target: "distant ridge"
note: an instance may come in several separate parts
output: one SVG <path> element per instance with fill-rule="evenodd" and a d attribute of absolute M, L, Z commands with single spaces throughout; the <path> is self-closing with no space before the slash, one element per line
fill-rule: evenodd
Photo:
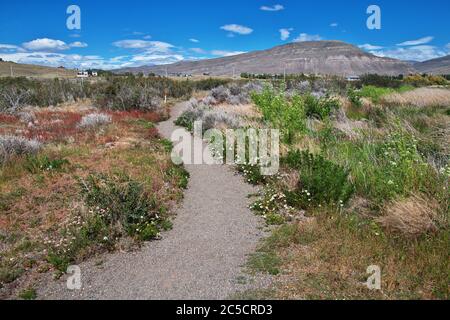
<path fill-rule="evenodd" d="M 11 68 L 12 66 L 13 76 L 16 77 L 23 77 L 46 78 L 71 78 L 75 77 L 77 73 L 76 71 L 63 68 L 59 68 L 49 67 L 27 64 L 22 64 L 10 62 L 0 61 L 0 77 L 7 77 L 11 76 Z"/>
<path fill-rule="evenodd" d="M 443 57 L 426 61 L 425 62 L 421 62 L 414 64 L 414 68 L 421 72 L 421 73 L 436 74 L 440 75 L 445 74 L 445 75 L 450 74 L 450 55 L 448 55 Z"/>
<path fill-rule="evenodd" d="M 251 52 L 233 56 L 220 58 L 194 61 L 184 61 L 169 65 L 157 66 L 147 66 L 114 70 L 118 73 L 152 73 L 163 75 L 167 72 L 171 74 L 185 74 L 200 75 L 205 73 L 214 76 L 226 76 L 239 75 L 243 73 L 258 73 L 281 74 L 285 71 L 290 74 L 294 73 L 319 74 L 349 76 L 371 73 L 390 75 L 409 74 L 417 71 L 409 64 L 399 60 L 382 57 L 378 57 L 363 51 L 357 47 L 341 41 L 314 41 L 306 42 L 292 43 L 275 47 L 271 49 Z"/>

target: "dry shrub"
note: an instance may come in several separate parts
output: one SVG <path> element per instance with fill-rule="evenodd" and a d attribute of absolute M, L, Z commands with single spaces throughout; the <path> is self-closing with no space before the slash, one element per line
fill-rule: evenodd
<path fill-rule="evenodd" d="M 25 155 L 36 154 L 42 147 L 41 143 L 35 140 L 29 140 L 22 137 L 10 136 L 0 136 L 0 163 L 3 163 L 11 159 L 12 157 Z"/>
<path fill-rule="evenodd" d="M 367 122 L 350 120 L 341 108 L 334 113 L 334 117 L 335 121 L 333 123 L 334 128 L 340 131 L 346 135 L 348 139 L 355 141 L 361 137 L 361 132 L 369 127 L 368 126 Z"/>
<path fill-rule="evenodd" d="M 82 117 L 81 121 L 78 126 L 81 128 L 93 128 L 109 124 L 112 122 L 112 117 L 106 114 L 93 113 Z"/>
<path fill-rule="evenodd" d="M 415 90 L 402 93 L 396 93 L 390 94 L 386 96 L 381 99 L 382 104 L 391 105 L 410 105 L 420 107 L 432 107 L 441 106 L 445 107 L 450 105 L 450 90 L 438 88 L 420 88 Z"/>
<path fill-rule="evenodd" d="M 436 200 L 431 199 L 423 195 L 413 195 L 409 197 L 410 198 L 394 201 L 387 205 L 385 209 L 385 215 L 377 220 L 387 231 L 396 234 L 402 235 L 409 238 L 416 238 L 430 232 L 434 232 L 438 231 L 439 221 L 438 213 L 439 209 L 439 205 Z"/>

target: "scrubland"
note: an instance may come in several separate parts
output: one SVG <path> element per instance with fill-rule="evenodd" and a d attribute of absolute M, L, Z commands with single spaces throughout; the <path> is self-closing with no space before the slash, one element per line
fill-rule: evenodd
<path fill-rule="evenodd" d="M 244 293 L 241 298 L 315 299 L 449 299 L 449 183 L 450 173 L 449 150 L 450 107 L 448 83 L 443 78 L 418 76 L 392 78 L 367 75 L 355 83 L 336 78 L 291 77 L 286 80 L 236 81 L 209 79 L 198 81 L 178 81 L 157 77 L 112 77 L 80 86 L 79 82 L 55 80 L 0 79 L 0 297 L 35 298 L 33 284 L 40 274 L 51 271 L 59 275 L 69 266 L 102 252 L 136 248 L 144 241 L 160 238 L 160 233 L 171 228 L 171 207 L 180 200 L 189 178 L 182 167 L 173 165 L 169 156 L 172 144 L 160 138 L 154 124 L 167 118 L 171 102 L 191 99 L 188 108 L 175 123 L 191 130 L 195 120 L 202 120 L 204 130 L 215 128 L 273 128 L 281 131 L 281 170 L 276 176 L 261 176 L 259 165 L 243 164 L 235 168 L 248 182 L 260 186 L 261 192 L 254 196 L 253 211 L 265 219 L 272 233 L 249 260 L 248 271 L 271 273 L 277 279 L 271 289 Z M 382 291 L 370 291 L 366 285 L 368 266 L 380 266 L 382 273 Z"/>
<path fill-rule="evenodd" d="M 386 79 L 367 77 L 368 84 L 349 84 L 345 87 L 335 83 L 321 86 L 304 80 L 294 83 L 266 82 L 260 85 L 252 85 L 252 90 L 220 87 L 212 91 L 211 96 L 191 102 L 191 109 L 180 117 L 179 124 L 190 128 L 194 120 L 202 119 L 219 128 L 234 128 L 238 122 L 241 126 L 280 129 L 282 142 L 281 169 L 278 175 L 271 177 L 261 176 L 259 166 L 241 165 L 236 168 L 248 182 L 262 186 L 262 190 L 251 207 L 255 213 L 264 217 L 274 232 L 249 260 L 249 272 L 264 272 L 277 276 L 277 284 L 271 289 L 244 293 L 240 298 L 319 299 L 449 299 L 449 189 L 450 167 L 449 156 L 450 92 L 447 88 L 415 87 L 407 81 L 397 81 L 384 87 L 375 82 Z M 374 265 L 381 268 L 382 290 L 369 290 L 366 284 L 368 277 L 367 268 Z"/>

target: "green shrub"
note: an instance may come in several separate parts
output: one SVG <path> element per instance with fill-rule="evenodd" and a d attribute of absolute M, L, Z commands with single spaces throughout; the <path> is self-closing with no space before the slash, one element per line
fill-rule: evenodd
<path fill-rule="evenodd" d="M 183 189 L 187 189 L 189 183 L 189 179 L 190 175 L 182 165 L 178 166 L 173 166 L 168 169 L 167 174 L 169 177 L 178 179 L 178 186 Z"/>
<path fill-rule="evenodd" d="M 339 100 L 327 97 L 323 98 L 317 98 L 310 94 L 309 94 L 304 97 L 305 111 L 307 117 L 316 118 L 323 120 L 329 117 L 332 112 L 340 108 Z"/>
<path fill-rule="evenodd" d="M 257 107 L 261 110 L 265 121 L 270 122 L 275 128 L 280 130 L 283 142 L 289 144 L 293 143 L 296 137 L 300 134 L 306 132 L 306 116 L 304 100 L 301 96 L 295 95 L 290 99 L 285 96 L 283 90 L 277 93 L 272 89 L 266 87 L 262 93 L 253 93 L 252 98 Z"/>
<path fill-rule="evenodd" d="M 35 289 L 33 288 L 29 288 L 24 290 L 19 293 L 18 297 L 24 300 L 34 300 L 37 298 L 37 294 Z"/>
<path fill-rule="evenodd" d="M 350 101 L 354 107 L 361 108 L 362 106 L 361 96 L 354 88 L 350 87 L 347 92 L 347 96 Z"/>
<path fill-rule="evenodd" d="M 247 182 L 254 185 L 262 184 L 262 183 L 266 182 L 266 176 L 262 175 L 261 172 L 261 167 L 258 165 L 247 164 L 249 163 L 245 164 L 242 164 L 237 166 L 237 168 L 238 172 L 242 174 L 246 179 Z"/>
<path fill-rule="evenodd" d="M 342 206 L 348 202 L 354 191 L 354 188 L 351 182 L 349 182 L 349 172 L 342 167 L 332 162 L 327 160 L 322 155 L 313 155 L 306 151 L 295 151 L 289 153 L 284 162 L 293 168 L 299 170 L 300 180 L 298 185 L 295 191 L 287 193 L 288 204 L 292 206 L 303 208 L 320 205 L 338 205 Z"/>
<path fill-rule="evenodd" d="M 25 163 L 25 167 L 30 173 L 35 174 L 42 172 L 55 172 L 53 171 L 59 172 L 63 170 L 68 164 L 69 166 L 69 161 L 65 159 L 57 158 L 51 158 L 46 155 L 39 155 L 35 156 L 28 156 Z"/>

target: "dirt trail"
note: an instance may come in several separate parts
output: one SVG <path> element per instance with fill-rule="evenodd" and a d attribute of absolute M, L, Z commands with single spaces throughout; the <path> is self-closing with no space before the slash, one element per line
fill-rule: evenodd
<path fill-rule="evenodd" d="M 250 202 L 247 195 L 257 190 L 246 184 L 241 177 L 234 174 L 231 168 L 226 166 L 195 165 L 186 167 L 191 176 L 189 186 L 182 204 L 177 210 L 173 229 L 163 234 L 163 240 L 147 243 L 142 249 L 133 253 L 119 253 L 102 256 L 104 262 L 98 267 L 94 260 L 81 264 L 83 289 L 79 291 L 69 291 L 66 287 L 65 278 L 57 281 L 47 280 L 38 291 L 38 298 L 43 299 L 209 299 L 225 299 L 237 292 L 267 285 L 268 279 L 255 279 L 242 272 L 242 267 L 246 262 L 248 254 L 254 251 L 263 234 L 262 227 L 264 223 L 247 209 Z M 160 134 L 169 139 L 176 127 L 173 122 L 186 106 L 184 102 L 173 107 L 171 119 L 159 125 Z"/>

